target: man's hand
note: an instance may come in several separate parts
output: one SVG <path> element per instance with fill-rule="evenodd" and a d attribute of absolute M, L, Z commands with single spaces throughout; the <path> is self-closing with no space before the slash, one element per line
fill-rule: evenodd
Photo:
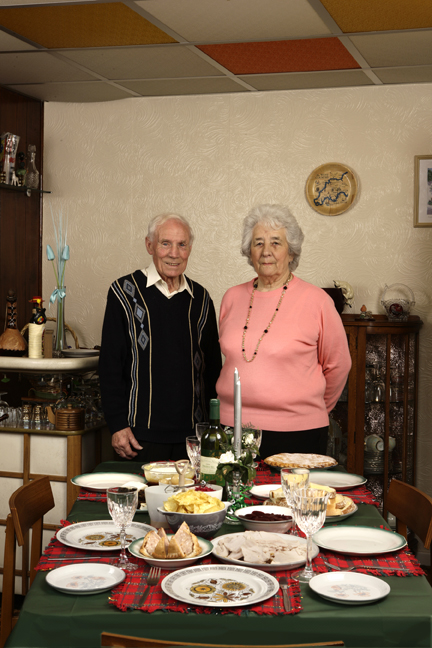
<path fill-rule="evenodd" d="M 134 458 L 138 454 L 133 450 L 141 450 L 142 448 L 138 442 L 130 428 L 128 427 L 117 432 L 113 434 L 112 439 L 112 445 L 114 449 L 120 457 L 130 459 Z"/>

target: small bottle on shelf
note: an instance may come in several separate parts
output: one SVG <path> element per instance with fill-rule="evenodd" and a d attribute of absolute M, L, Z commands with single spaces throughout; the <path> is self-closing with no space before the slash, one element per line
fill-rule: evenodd
<path fill-rule="evenodd" d="M 201 479 L 209 483 L 214 483 L 220 485 L 224 485 L 224 480 L 216 472 L 220 457 L 224 451 L 224 447 L 227 443 L 227 437 L 225 432 L 220 424 L 220 403 L 218 399 L 210 399 L 209 427 L 204 432 L 201 439 L 201 451 L 200 474 Z"/>
<path fill-rule="evenodd" d="M 45 310 L 42 306 L 43 301 L 41 297 L 37 296 L 30 300 L 34 306 L 29 325 L 29 350 L 28 354 L 29 358 L 43 358 L 43 342 L 46 320 Z"/>
<path fill-rule="evenodd" d="M 10 289 L 6 298 L 7 303 L 5 329 L 0 338 L 0 355 L 9 356 L 14 356 L 19 357 L 24 355 L 27 349 L 27 343 L 18 329 L 17 324 L 17 311 L 16 294 L 14 290 Z"/>

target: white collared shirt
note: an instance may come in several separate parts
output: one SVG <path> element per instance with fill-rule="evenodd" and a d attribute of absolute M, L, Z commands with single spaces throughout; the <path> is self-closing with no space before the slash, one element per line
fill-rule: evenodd
<path fill-rule="evenodd" d="M 154 285 L 158 288 L 163 295 L 169 299 L 178 293 L 187 290 L 193 298 L 193 294 L 183 274 L 180 275 L 180 281 L 178 289 L 170 292 L 167 284 L 160 276 L 155 266 L 153 260 L 149 267 L 143 270 L 142 271 L 147 278 L 147 288 L 148 288 Z"/>

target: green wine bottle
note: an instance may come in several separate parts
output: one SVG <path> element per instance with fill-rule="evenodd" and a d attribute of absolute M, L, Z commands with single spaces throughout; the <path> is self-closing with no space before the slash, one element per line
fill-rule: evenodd
<path fill-rule="evenodd" d="M 219 458 L 223 453 L 225 449 L 223 446 L 227 444 L 227 437 L 223 429 L 220 424 L 220 403 L 218 399 L 210 399 L 209 427 L 204 432 L 201 439 L 201 449 L 200 478 L 208 483 L 213 483 L 224 486 L 224 481 L 223 477 L 216 474 Z"/>

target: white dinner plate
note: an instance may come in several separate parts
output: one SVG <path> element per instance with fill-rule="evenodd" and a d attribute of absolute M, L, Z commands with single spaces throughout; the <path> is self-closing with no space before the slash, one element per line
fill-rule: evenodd
<path fill-rule="evenodd" d="M 99 473 L 91 473 L 79 475 L 72 478 L 71 482 L 75 485 L 85 488 L 92 491 L 104 491 L 108 488 L 120 487 L 127 483 L 127 482 L 146 483 L 145 477 L 134 474 L 110 472 L 101 472 Z"/>
<path fill-rule="evenodd" d="M 57 533 L 57 538 L 62 544 L 87 551 L 113 551 L 121 549 L 119 528 L 110 520 L 97 520 L 72 524 L 61 529 Z M 147 532 L 156 530 L 149 525 L 137 522 L 133 522 L 126 527 L 126 541 L 127 545 L 139 538 L 144 536 Z"/>
<path fill-rule="evenodd" d="M 57 568 L 47 573 L 46 580 L 50 586 L 64 593 L 79 595 L 86 595 L 98 593 L 112 589 L 124 580 L 126 575 L 124 571 L 112 565 L 97 563 L 82 563 L 78 564 L 73 564 Z"/>
<path fill-rule="evenodd" d="M 142 544 L 144 538 L 140 538 L 131 543 L 128 548 L 129 552 L 134 556 L 145 561 L 152 566 L 160 567 L 161 569 L 168 570 L 180 569 L 188 566 L 210 554 L 213 548 L 213 544 L 209 541 L 203 538 L 197 537 L 197 539 L 202 549 L 202 553 L 197 556 L 190 558 L 167 560 L 169 559 L 160 559 L 144 556 L 139 550 Z M 174 534 L 167 534 L 168 541 Z"/>
<path fill-rule="evenodd" d="M 396 533 L 382 529 L 376 528 L 357 526 L 331 526 L 320 529 L 312 538 L 319 547 L 333 551 L 344 553 L 350 555 L 377 555 L 392 552 L 403 548 L 407 543 L 404 537 Z"/>
<path fill-rule="evenodd" d="M 312 590 L 324 598 L 333 601 L 343 604 L 358 605 L 366 604 L 374 602 L 386 597 L 390 591 L 390 587 L 387 583 L 376 577 L 359 573 L 349 572 L 329 572 L 320 574 L 312 578 L 309 584 Z"/>
<path fill-rule="evenodd" d="M 243 536 L 244 532 L 243 533 L 229 534 L 223 536 L 219 536 L 212 541 L 214 547 L 212 553 L 216 557 L 221 561 L 232 565 L 245 566 L 260 570 L 267 572 L 277 571 L 281 571 L 289 569 L 293 569 L 302 566 L 306 561 L 306 555 L 304 559 L 295 562 L 287 563 L 264 564 L 262 563 L 247 563 L 242 560 L 237 560 L 222 556 L 217 553 L 218 544 L 221 539 L 228 537 Z M 315 543 L 313 543 L 312 559 L 318 555 L 319 549 Z M 307 543 L 306 539 L 299 537 L 298 539 L 301 544 L 304 544 L 305 548 Z"/>
<path fill-rule="evenodd" d="M 341 520 L 343 520 L 353 515 L 358 509 L 357 504 L 353 503 L 354 507 L 348 512 L 344 514 L 340 515 L 336 515 L 330 516 L 327 514 L 325 519 L 324 524 L 329 523 L 335 523 Z"/>
<path fill-rule="evenodd" d="M 255 486 L 250 489 L 250 494 L 256 498 L 262 500 L 268 499 L 270 495 L 270 491 L 274 491 L 281 487 L 280 484 L 265 484 L 261 485 Z"/>
<path fill-rule="evenodd" d="M 310 471 L 310 481 L 316 484 L 333 488 L 337 490 L 347 490 L 364 484 L 368 480 L 363 476 L 333 471 L 317 471 Z"/>
<path fill-rule="evenodd" d="M 79 358 L 95 356 L 99 355 L 99 350 L 93 349 L 74 349 L 62 349 L 62 353 L 65 357 L 74 358 Z"/>
<path fill-rule="evenodd" d="M 266 600 L 276 594 L 279 589 L 279 583 L 273 576 L 251 568 L 222 565 L 199 565 L 175 571 L 163 579 L 161 585 L 164 592 L 176 600 L 195 605 L 215 607 L 233 607 L 251 605 Z"/>

